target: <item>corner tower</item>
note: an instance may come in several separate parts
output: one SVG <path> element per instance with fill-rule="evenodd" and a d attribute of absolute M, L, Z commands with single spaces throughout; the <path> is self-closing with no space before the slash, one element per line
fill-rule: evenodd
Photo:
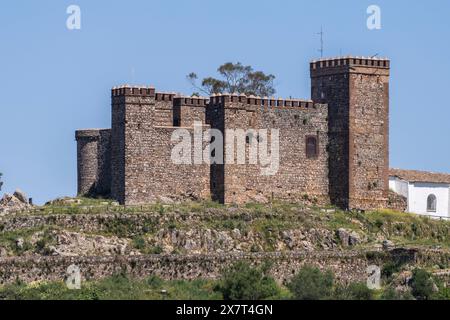
<path fill-rule="evenodd" d="M 80 130 L 76 131 L 77 150 L 78 196 L 110 196 L 111 172 L 111 166 L 110 159 L 111 155 L 110 140 L 111 129 L 91 129 L 89 130 Z"/>
<path fill-rule="evenodd" d="M 386 206 L 388 197 L 389 153 L 389 90 L 390 60 L 384 59 L 345 57 L 346 58 L 326 59 L 311 62 L 312 98 L 315 102 L 328 103 L 329 149 L 329 177 L 331 202 L 345 208 L 367 210 Z"/>

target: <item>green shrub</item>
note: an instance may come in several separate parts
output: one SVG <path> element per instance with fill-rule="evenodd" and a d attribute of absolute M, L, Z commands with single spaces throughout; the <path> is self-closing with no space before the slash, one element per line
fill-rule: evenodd
<path fill-rule="evenodd" d="M 243 262 L 238 262 L 223 273 L 220 283 L 216 286 L 215 291 L 222 293 L 224 300 L 259 300 L 272 298 L 280 294 L 280 289 L 273 278 L 264 274 L 264 273 L 261 269 L 252 267 L 248 264 Z"/>
<path fill-rule="evenodd" d="M 427 300 L 431 299 L 434 293 L 434 283 L 431 277 L 431 274 L 426 271 L 422 269 L 414 269 L 410 285 L 412 289 L 412 293 L 415 298 L 419 300 Z"/>
<path fill-rule="evenodd" d="M 142 236 L 138 236 L 134 238 L 132 243 L 134 248 L 139 250 L 143 250 L 146 246 L 146 242 L 144 238 Z"/>
<path fill-rule="evenodd" d="M 440 300 L 450 300 L 450 287 L 444 286 L 446 285 L 441 284 L 440 286 L 439 284 L 439 290 L 435 295 L 434 293 L 433 299 Z"/>
<path fill-rule="evenodd" d="M 293 295 L 294 299 L 301 300 L 319 300 L 330 299 L 332 295 L 334 280 L 333 274 L 329 271 L 325 272 L 321 272 L 318 268 L 308 266 L 304 266 L 299 272 L 291 281 L 288 286 Z"/>
<path fill-rule="evenodd" d="M 147 279 L 147 283 L 150 287 L 154 289 L 158 288 L 162 286 L 164 282 L 162 279 L 157 276 L 152 275 Z"/>
<path fill-rule="evenodd" d="M 399 272 L 400 270 L 401 272 L 402 264 L 403 263 L 397 262 L 392 262 L 392 261 L 385 264 L 382 269 L 382 277 L 388 280 L 390 280 L 394 274 Z"/>
<path fill-rule="evenodd" d="M 162 247 L 158 245 L 156 246 L 152 248 L 151 248 L 149 253 L 152 254 L 162 254 L 164 251 Z"/>
<path fill-rule="evenodd" d="M 340 300 L 374 300 L 374 292 L 368 288 L 366 284 L 364 283 L 351 283 L 351 284 L 345 287 L 338 287 L 336 290 L 335 297 L 333 298 Z"/>
<path fill-rule="evenodd" d="M 408 292 L 400 292 L 394 289 L 394 288 L 388 287 L 390 288 L 385 289 L 382 294 L 380 298 L 382 300 L 388 300 L 392 301 L 397 300 L 414 300 L 414 297 Z"/>

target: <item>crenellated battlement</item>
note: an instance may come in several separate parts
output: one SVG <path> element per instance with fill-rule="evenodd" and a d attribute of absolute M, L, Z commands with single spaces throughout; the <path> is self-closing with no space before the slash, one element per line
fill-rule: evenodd
<path fill-rule="evenodd" d="M 107 132 L 111 130 L 112 129 L 85 129 L 83 130 L 77 130 L 75 133 L 75 137 L 77 141 L 83 139 L 96 139 L 100 138 L 100 137 L 103 132 Z"/>
<path fill-rule="evenodd" d="M 182 96 L 178 96 L 174 98 L 174 105 L 175 107 L 180 106 L 193 106 L 204 107 L 208 106 L 209 98 L 203 97 L 192 97 Z"/>
<path fill-rule="evenodd" d="M 155 88 L 150 86 L 136 86 L 122 85 L 124 86 L 113 87 L 112 90 L 112 95 L 113 97 L 120 96 L 142 96 L 151 97 L 155 96 Z"/>
<path fill-rule="evenodd" d="M 313 108 L 315 104 L 312 100 L 294 99 L 273 98 L 266 97 L 252 96 L 232 94 L 222 94 L 218 95 L 213 95 L 210 100 L 212 104 L 229 104 L 238 103 L 243 105 L 252 106 L 262 107 L 281 108 Z"/>
<path fill-rule="evenodd" d="M 344 57 L 330 58 L 315 60 L 310 63 L 311 67 L 311 70 L 315 70 L 327 68 L 348 67 L 352 67 L 356 66 L 367 67 L 383 68 L 390 69 L 390 60 L 386 58 L 361 57 L 354 57 L 350 56 L 348 57 Z"/>
<path fill-rule="evenodd" d="M 179 94 L 172 92 L 156 92 L 155 96 L 155 100 L 158 101 L 165 101 L 170 102 L 174 100 L 174 98 Z"/>
<path fill-rule="evenodd" d="M 348 56 L 310 61 L 311 75 L 311 99 L 279 98 L 232 93 L 214 94 L 209 97 L 187 96 L 179 93 L 156 91 L 155 87 L 122 85 L 111 89 L 112 130 L 96 129 L 80 130 L 76 132 L 78 160 L 78 182 L 80 195 L 111 194 L 111 197 L 124 204 L 139 204 L 169 199 L 175 200 L 192 199 L 211 199 L 226 203 L 242 203 L 275 199 L 296 201 L 307 198 L 340 206 L 345 209 L 368 209 L 382 207 L 387 200 L 389 157 L 389 87 L 390 59 Z M 180 143 L 172 138 L 181 129 L 196 133 L 196 123 L 202 123 L 205 134 L 216 134 L 218 130 L 226 138 L 228 132 L 246 131 L 251 133 L 243 139 L 224 140 L 223 144 L 241 142 L 249 156 L 254 142 L 279 144 L 278 151 L 273 153 L 270 175 L 261 174 L 267 167 L 262 163 L 240 163 L 239 154 L 233 155 L 228 148 L 211 153 L 211 158 L 218 158 L 216 163 L 199 163 L 197 155 L 201 154 L 205 157 L 205 147 L 194 140 L 183 145 L 183 164 L 174 163 L 173 155 Z M 266 130 L 268 135 L 265 139 L 262 131 L 254 140 L 253 131 Z M 221 164 L 220 159 L 228 161 L 230 157 L 238 161 Z M 188 165 L 188 159 L 193 160 L 192 166 Z M 190 157 L 188 145 L 192 147 Z"/>

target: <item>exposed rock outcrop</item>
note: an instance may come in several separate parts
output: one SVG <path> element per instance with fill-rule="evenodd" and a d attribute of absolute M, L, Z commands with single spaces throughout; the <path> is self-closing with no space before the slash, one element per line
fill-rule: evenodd
<path fill-rule="evenodd" d="M 55 243 L 49 246 L 48 249 L 49 253 L 54 256 L 64 256 L 68 257 L 83 256 L 93 256 L 97 255 L 102 256 L 127 255 L 139 255 L 139 253 L 131 249 L 130 241 L 126 239 L 121 239 L 117 237 L 107 237 L 96 235 L 91 236 L 73 232 L 64 231 L 62 232 L 54 232 Z M 37 239 L 41 238 L 38 234 L 33 238 Z"/>
<path fill-rule="evenodd" d="M 11 212 L 29 209 L 33 207 L 33 206 L 29 204 L 27 197 L 22 191 L 18 190 L 13 194 L 15 195 L 11 195 L 7 193 L 5 193 L 3 197 L 0 201 L 0 216 L 4 215 Z"/>
<path fill-rule="evenodd" d="M 354 246 L 362 242 L 360 235 L 358 233 L 341 228 L 336 231 L 336 234 L 341 243 L 342 247 L 347 247 Z"/>
<path fill-rule="evenodd" d="M 29 204 L 29 200 L 27 196 L 24 192 L 19 189 L 18 189 L 14 192 L 13 196 L 23 203 L 25 204 Z"/>

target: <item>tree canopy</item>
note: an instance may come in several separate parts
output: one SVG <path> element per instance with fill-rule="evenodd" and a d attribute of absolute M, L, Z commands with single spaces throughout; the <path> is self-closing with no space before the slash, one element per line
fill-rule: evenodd
<path fill-rule="evenodd" d="M 197 74 L 193 72 L 188 75 L 187 79 L 195 90 L 199 90 L 193 95 L 200 95 L 200 93 L 208 95 L 226 93 L 233 93 L 260 96 L 262 97 L 266 96 L 268 97 L 274 95 L 276 92 L 274 85 L 275 76 L 271 74 L 266 74 L 261 71 L 256 71 L 250 66 L 244 66 L 239 62 L 235 63 L 229 62 L 220 66 L 217 70 L 220 76 L 220 78 L 207 77 L 202 80 L 201 85 L 197 85 L 198 78 Z"/>

